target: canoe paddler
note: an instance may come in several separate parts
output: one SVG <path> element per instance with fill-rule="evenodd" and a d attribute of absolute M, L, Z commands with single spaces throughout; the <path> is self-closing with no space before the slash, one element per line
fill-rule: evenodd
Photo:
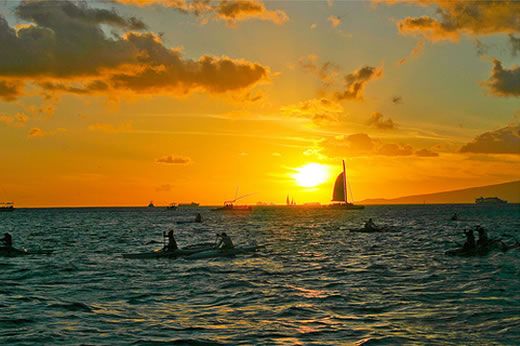
<path fill-rule="evenodd" d="M 216 247 L 222 249 L 226 250 L 227 249 L 233 249 L 234 247 L 234 245 L 230 237 L 224 232 L 220 233 L 222 234 L 217 234 L 217 236 L 219 239 Z"/>
<path fill-rule="evenodd" d="M 6 232 L 4 235 L 4 236 L 0 241 L 2 241 L 4 246 L 8 248 L 12 248 L 12 238 L 11 234 L 10 234 Z"/>
<path fill-rule="evenodd" d="M 167 235 L 168 243 L 166 244 L 165 249 L 168 251 L 174 251 L 178 249 L 178 247 L 176 241 L 174 237 L 174 231 L 172 230 L 170 230 Z"/>

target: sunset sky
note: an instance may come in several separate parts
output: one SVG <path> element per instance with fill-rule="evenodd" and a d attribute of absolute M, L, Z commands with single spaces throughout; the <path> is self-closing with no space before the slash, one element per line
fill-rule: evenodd
<path fill-rule="evenodd" d="M 193 201 L 216 205 L 239 194 L 254 193 L 244 203 L 268 202 L 283 203 L 288 193 L 298 202 L 330 202 L 333 182 L 345 158 L 354 199 L 387 198 L 519 180 L 520 172 L 520 2 L 383 1 L 259 1 L 118 0 L 93 2 L 0 1 L 0 201 L 13 200 L 17 206 L 121 206 Z M 310 183 L 300 176 L 312 172 L 321 175 Z M 311 163 L 318 171 L 301 169 Z"/>

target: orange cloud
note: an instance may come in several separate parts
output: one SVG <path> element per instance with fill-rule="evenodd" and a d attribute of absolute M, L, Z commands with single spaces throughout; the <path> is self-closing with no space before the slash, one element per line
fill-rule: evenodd
<path fill-rule="evenodd" d="M 341 17 L 330 15 L 327 19 L 330 23 L 331 27 L 334 28 L 338 27 L 342 22 L 340 18 Z"/>
<path fill-rule="evenodd" d="M 476 137 L 472 142 L 468 143 L 461 148 L 460 152 L 466 153 L 513 154 L 520 154 L 520 124 L 515 124 L 493 131 L 486 132 Z"/>
<path fill-rule="evenodd" d="M 190 163 L 191 163 L 191 159 L 189 157 L 185 157 L 170 155 L 159 158 L 155 161 L 158 163 L 169 164 L 173 164 L 186 165 Z"/>
<path fill-rule="evenodd" d="M 28 116 L 22 113 L 18 113 L 14 115 L 0 114 L 0 123 L 2 123 L 9 126 L 18 127 L 24 127 L 28 120 Z"/>
<path fill-rule="evenodd" d="M 364 133 L 358 133 L 345 136 L 330 137 L 323 140 L 320 144 L 321 148 L 318 150 L 333 157 L 356 156 L 410 156 L 414 154 L 418 156 L 427 157 L 434 157 L 439 155 L 426 149 L 415 151 L 413 147 L 407 144 L 385 143 L 379 139 L 370 137 L 370 136 Z"/>
<path fill-rule="evenodd" d="M 129 132 L 133 130 L 133 127 L 131 123 L 126 123 L 118 125 L 116 125 L 105 123 L 96 123 L 88 126 L 88 130 L 91 131 L 105 133 L 120 133 Z"/>
<path fill-rule="evenodd" d="M 278 25 L 284 24 L 289 18 L 285 12 L 280 10 L 271 10 L 267 9 L 263 1 L 257 0 L 222 0 L 218 1 L 214 0 L 154 0 L 115 0 L 119 3 L 143 7 L 144 6 L 158 5 L 172 8 L 184 13 L 188 13 L 203 17 L 208 16 L 215 19 L 224 21 L 233 26 L 239 21 L 255 19 L 270 21 Z M 204 23 L 208 19 L 203 19 Z"/>
<path fill-rule="evenodd" d="M 520 31 L 520 22 L 518 19 L 518 13 L 520 13 L 520 2 L 512 0 L 494 1 L 459 1 L 437 0 L 404 1 L 386 0 L 378 0 L 377 3 L 385 3 L 392 5 L 404 3 L 423 6 L 436 5 L 437 9 L 438 17 L 434 18 L 429 16 L 411 17 L 406 17 L 398 22 L 398 28 L 402 34 L 416 34 L 421 35 L 432 41 L 448 40 L 457 41 L 461 35 L 487 35 L 501 33 L 511 34 Z"/>
<path fill-rule="evenodd" d="M 416 156 L 423 157 L 438 157 L 439 155 L 438 153 L 426 148 L 425 149 L 421 149 L 416 151 L 415 154 Z"/>
<path fill-rule="evenodd" d="M 0 61 L 0 77 L 19 78 L 17 84 L 2 82 L 0 86 L 0 97 L 12 99 L 19 95 L 24 80 L 34 82 L 47 92 L 63 92 L 81 94 L 99 93 L 108 91 L 128 91 L 140 93 L 151 93 L 162 92 L 177 95 L 199 90 L 214 93 L 233 92 L 253 86 L 259 81 L 268 79 L 269 69 L 259 64 L 243 60 L 226 57 L 203 56 L 197 60 L 185 59 L 179 51 L 166 47 L 159 36 L 149 32 L 143 33 L 131 32 L 119 37 L 107 37 L 99 25 L 103 24 L 124 28 L 143 27 L 134 19 L 125 19 L 114 12 L 89 8 L 85 5 L 80 6 L 68 1 L 56 2 L 38 1 L 40 2 L 22 2 L 17 8 L 16 13 L 19 18 L 34 23 L 20 27 L 16 30 L 10 27 L 5 19 L 0 16 L 0 50 L 2 54 Z"/>
<path fill-rule="evenodd" d="M 39 128 L 33 128 L 29 131 L 28 136 L 33 138 L 38 137 L 42 137 L 46 135 L 45 131 Z"/>
<path fill-rule="evenodd" d="M 21 90 L 24 84 L 18 81 L 10 81 L 0 80 L 0 98 L 6 101 L 12 101 L 14 100 L 22 94 Z"/>
<path fill-rule="evenodd" d="M 297 104 L 285 106 L 279 110 L 286 115 L 307 118 L 312 120 L 317 123 L 320 123 L 324 121 L 339 121 L 344 111 L 343 107 L 336 101 L 323 97 L 318 99 L 311 99 L 303 101 Z"/>
<path fill-rule="evenodd" d="M 379 129 L 395 129 L 396 125 L 392 119 L 390 118 L 384 119 L 384 117 L 381 113 L 377 112 L 376 112 L 372 114 L 367 122 L 368 125 L 371 126 L 375 127 Z"/>

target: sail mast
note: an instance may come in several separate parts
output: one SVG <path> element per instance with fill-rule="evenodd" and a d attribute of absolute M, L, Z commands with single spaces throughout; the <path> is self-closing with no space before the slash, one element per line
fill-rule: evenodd
<path fill-rule="evenodd" d="M 347 178 L 346 173 L 345 160 L 342 160 L 343 170 L 343 184 L 344 200 L 346 204 L 348 204 L 347 189 Z"/>

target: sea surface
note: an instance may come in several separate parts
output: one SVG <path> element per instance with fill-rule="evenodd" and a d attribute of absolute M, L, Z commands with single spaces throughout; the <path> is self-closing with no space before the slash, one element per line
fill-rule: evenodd
<path fill-rule="evenodd" d="M 188 208 L 175 210 L 136 208 L 20 209 L 12 213 L 0 213 L 0 233 L 12 232 L 16 248 L 53 249 L 53 254 L 10 258 L 0 257 L 0 345 L 384 345 L 423 344 L 454 345 L 520 345 L 520 250 L 493 253 L 484 257 L 450 257 L 443 253 L 464 241 L 463 229 L 479 224 L 488 229 L 490 237 L 500 238 L 509 243 L 520 240 L 520 205 L 494 206 L 458 205 L 420 205 L 416 206 L 372 206 L 360 211 L 349 211 L 279 207 L 258 207 L 250 213 L 232 214 L 214 212 L 207 208 Z M 174 228 L 179 246 L 215 241 L 215 232 L 227 231 L 237 245 L 255 242 L 266 247 L 254 254 L 225 258 L 191 260 L 181 259 L 123 259 L 120 254 L 148 251 L 162 246 L 162 233 Z M 372 234 L 350 233 L 349 229 L 361 226 L 370 217 L 377 223 L 393 226 L 398 232 Z M 204 223 L 177 225 L 176 221 L 194 218 L 196 212 L 202 212 Z M 458 212 L 461 222 L 448 221 L 454 212 Z"/>

